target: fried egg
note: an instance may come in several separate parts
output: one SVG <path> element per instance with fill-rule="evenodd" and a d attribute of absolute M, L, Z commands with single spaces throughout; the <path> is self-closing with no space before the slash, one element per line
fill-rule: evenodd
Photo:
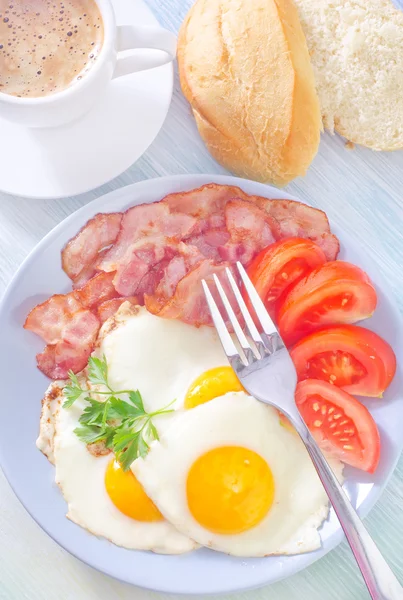
<path fill-rule="evenodd" d="M 67 517 L 74 522 L 93 534 L 106 538 L 117 545 L 132 549 L 152 550 L 161 553 L 180 554 L 198 547 L 195 542 L 179 532 L 164 518 L 131 471 L 125 472 L 115 460 L 113 454 L 100 448 L 89 448 L 73 433 L 85 405 L 84 400 L 78 399 L 73 406 L 67 409 L 60 407 L 55 416 L 55 434 L 53 444 L 53 457 L 56 470 L 55 475 L 56 482 L 60 488 L 68 507 Z"/>
<path fill-rule="evenodd" d="M 159 410 L 175 399 L 176 413 L 153 418 L 159 434 L 165 430 L 185 407 L 190 408 L 233 389 L 242 389 L 223 352 L 216 333 L 209 327 L 195 328 L 177 321 L 169 321 L 152 315 L 143 308 L 123 304 L 116 315 L 104 324 L 97 345 L 96 356 L 106 356 L 109 382 L 113 389 L 139 389 L 142 395 L 145 408 L 148 412 Z M 38 447 L 47 454 L 56 467 L 56 480 L 68 505 L 68 518 L 96 535 L 105 537 L 116 544 L 129 548 L 150 549 L 158 552 L 179 553 L 188 551 L 198 546 L 194 541 L 175 530 L 148 497 L 132 472 L 124 472 L 111 453 L 106 454 L 102 444 L 88 447 L 73 433 L 86 402 L 79 400 L 67 410 L 62 407 L 61 393 L 55 401 L 53 391 L 45 396 L 41 420 L 40 435 L 37 442 Z"/>
<path fill-rule="evenodd" d="M 110 384 L 113 389 L 138 389 L 142 396 L 145 408 L 149 412 L 159 410 L 174 400 L 172 407 L 177 410 L 190 408 L 232 391 L 239 391 L 243 389 L 228 361 L 215 330 L 211 327 L 203 326 L 199 328 L 175 320 L 165 319 L 152 315 L 143 307 L 134 307 L 123 305 L 111 322 L 106 323 L 101 331 L 98 352 L 100 356 L 104 355 L 108 364 L 108 373 Z M 155 418 L 155 425 L 160 433 L 175 420 L 177 415 L 166 415 Z"/>
<path fill-rule="evenodd" d="M 230 366 L 214 329 L 207 327 L 196 328 L 178 321 L 163 319 L 150 314 L 145 308 L 123 304 L 114 317 L 106 322 L 101 330 L 95 355 L 107 359 L 109 384 L 115 390 L 140 390 L 147 413 L 157 411 L 172 403 L 173 413 L 152 418 L 161 439 L 153 443 L 146 459 L 137 459 L 126 473 L 103 444 L 85 445 L 74 432 L 86 403 L 80 398 L 68 410 L 62 407 L 62 381 L 51 384 L 43 403 L 38 446 L 56 467 L 56 479 L 68 506 L 67 517 L 90 532 L 123 547 L 175 554 L 190 551 L 200 544 L 235 555 L 250 556 L 284 553 L 294 554 L 314 549 L 321 545 L 317 529 L 328 513 L 327 498 L 304 447 L 295 432 L 282 426 L 277 412 L 248 396 Z M 84 377 L 82 385 L 91 385 Z M 340 463 L 334 465 L 341 472 Z"/>
<path fill-rule="evenodd" d="M 317 530 L 328 514 L 328 499 L 302 441 L 295 433 L 281 425 L 277 411 L 263 404 L 241 391 L 225 395 L 181 413 L 159 440 L 152 444 L 148 455 L 132 464 L 133 472 L 160 511 L 179 531 L 203 545 L 229 554 L 241 556 L 263 556 L 275 554 L 297 554 L 313 550 L 320 546 L 320 537 Z M 332 460 L 331 464 L 340 479 L 342 475 L 341 462 Z"/>
<path fill-rule="evenodd" d="M 64 381 L 54 381 L 49 386 L 42 401 L 42 406 L 40 420 L 39 434 L 36 443 L 37 448 L 45 455 L 52 464 L 54 464 L 54 447 L 55 423 L 57 415 L 64 400 L 63 393 Z"/>

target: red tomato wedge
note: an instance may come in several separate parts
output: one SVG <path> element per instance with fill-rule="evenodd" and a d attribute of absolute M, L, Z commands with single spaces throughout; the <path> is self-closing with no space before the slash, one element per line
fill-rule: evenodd
<path fill-rule="evenodd" d="M 297 385 L 295 397 L 300 413 L 320 447 L 347 464 L 373 474 L 378 464 L 380 455 L 380 438 L 377 426 L 368 409 L 352 396 L 343 390 L 324 381 L 308 379 Z"/>
<path fill-rule="evenodd" d="M 327 327 L 303 338 L 291 349 L 290 353 L 297 371 L 299 381 L 312 378 L 326 381 L 352 394 L 363 396 L 380 397 L 393 379 L 396 369 L 396 360 L 394 352 L 388 343 L 375 333 L 362 327 L 349 325 Z"/>
<path fill-rule="evenodd" d="M 377 301 L 376 291 L 366 273 L 356 266 L 342 261 L 332 261 L 318 267 L 301 280 L 286 294 L 279 307 L 278 314 L 278 326 L 284 341 L 287 345 L 292 345 L 303 336 L 324 326 L 334 324 L 354 323 L 371 316 L 376 307 Z"/>
<path fill-rule="evenodd" d="M 247 270 L 249 276 L 269 312 L 274 316 L 276 303 L 283 293 L 310 271 L 326 262 L 326 257 L 322 249 L 310 240 L 299 238 L 290 238 L 275 243 L 262 250 L 252 261 Z M 249 309 L 254 314 L 248 297 L 245 293 L 245 300 Z"/>

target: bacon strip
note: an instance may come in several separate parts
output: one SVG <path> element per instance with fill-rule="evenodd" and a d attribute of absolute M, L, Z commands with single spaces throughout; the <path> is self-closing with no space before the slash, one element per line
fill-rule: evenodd
<path fill-rule="evenodd" d="M 218 248 L 220 256 L 224 260 L 231 262 L 239 261 L 243 264 L 247 265 L 260 250 L 275 242 L 279 234 L 279 227 L 277 221 L 260 208 L 251 202 L 237 198 L 228 201 L 224 209 L 225 213 L 226 228 L 230 235 L 230 241 L 223 246 Z"/>
<path fill-rule="evenodd" d="M 249 196 L 238 187 L 209 184 L 188 192 L 170 194 L 159 202 L 134 206 L 123 213 L 98 214 L 86 224 L 62 251 L 62 267 L 72 280 L 74 291 L 64 295 L 57 294 L 33 309 L 26 319 L 25 327 L 41 336 L 48 345 L 37 358 L 39 368 L 50 377 L 65 378 L 69 369 L 77 372 L 86 366 L 101 324 L 111 317 L 125 300 L 137 304 L 145 303 L 149 311 L 162 317 L 179 319 L 197 326 L 211 323 L 201 284 L 201 278 L 210 279 L 214 273 L 221 274 L 226 267 L 238 260 L 247 265 L 260 250 L 277 240 L 296 236 L 310 239 L 321 246 L 329 260 L 335 260 L 339 250 L 339 242 L 331 232 L 325 212 L 291 200 L 272 200 L 257 196 Z"/>
<path fill-rule="evenodd" d="M 143 238 L 131 246 L 130 251 L 118 266 L 113 280 L 115 288 L 120 295 L 125 296 L 136 295 L 143 279 L 157 264 L 164 260 L 169 260 L 176 254 L 178 244 L 165 237 L 161 236 L 152 236 Z"/>
<path fill-rule="evenodd" d="M 170 194 L 166 196 L 163 200 L 169 207 L 171 211 L 176 212 L 185 213 L 205 222 L 213 217 L 213 222 L 208 223 L 209 227 L 218 228 L 224 225 L 224 207 L 229 200 L 236 198 L 247 200 L 251 198 L 239 188 L 234 186 L 219 185 L 212 183 L 190 191 Z M 214 216 L 221 220 L 219 221 L 214 221 Z"/>
<path fill-rule="evenodd" d="M 187 244 L 198 248 L 205 258 L 209 258 L 220 262 L 220 247 L 223 246 L 229 242 L 230 236 L 226 228 L 217 229 L 211 229 L 192 237 L 187 240 Z"/>
<path fill-rule="evenodd" d="M 70 293 L 66 295 L 56 294 L 44 302 L 34 307 L 28 315 L 24 324 L 24 328 L 29 330 L 40 336 L 47 344 L 54 344 L 61 339 L 62 333 L 74 312 L 82 308 L 74 293 Z"/>
<path fill-rule="evenodd" d="M 79 350 L 66 343 L 61 342 L 55 345 L 47 345 L 42 353 L 36 356 L 38 368 L 48 377 L 52 379 L 67 379 L 70 369 L 75 373 L 78 373 L 85 368 L 92 351 L 92 346 L 85 348 L 81 346 Z"/>
<path fill-rule="evenodd" d="M 81 309 L 70 314 L 64 312 L 64 325 L 61 329 L 59 339 L 47 345 L 42 353 L 37 355 L 37 363 L 39 368 L 44 374 L 53 379 L 66 379 L 70 370 L 76 373 L 80 371 L 86 366 L 99 330 L 100 323 L 97 317 L 90 311 L 86 309 Z"/>
<path fill-rule="evenodd" d="M 115 298 L 119 295 L 116 290 L 113 284 L 115 273 L 105 273 L 101 272 L 92 277 L 85 285 L 75 290 L 74 294 L 75 296 L 82 306 L 89 308 L 93 308 L 106 301 Z"/>
<path fill-rule="evenodd" d="M 101 323 L 97 313 L 97 306 L 116 297 L 117 293 L 113 286 L 112 281 L 114 274 L 100 273 L 79 289 L 64 295 L 55 295 L 31 310 L 25 322 L 24 327 L 40 336 L 47 344 L 45 350 L 37 356 L 37 364 L 41 371 L 51 378 L 66 378 L 70 369 L 76 373 L 82 370 L 86 365 L 93 348 Z"/>
<path fill-rule="evenodd" d="M 230 263 L 215 264 L 214 261 L 205 259 L 189 271 L 185 276 L 181 278 L 177 284 L 172 296 L 168 287 L 155 296 L 145 296 L 145 307 L 152 313 L 164 318 L 179 319 L 184 322 L 197 326 L 204 325 L 212 325 L 211 316 L 205 298 L 201 282 L 202 278 L 211 283 L 213 274 L 218 275 L 229 298 L 233 300 L 233 294 L 226 277 L 223 277 L 226 267 L 231 267 Z M 216 299 L 217 303 L 220 304 L 220 300 Z"/>
<path fill-rule="evenodd" d="M 93 273 L 97 262 L 99 258 L 98 254 L 105 248 L 114 243 L 118 235 L 122 218 L 122 213 L 100 213 L 86 223 L 76 236 L 69 241 L 62 252 L 62 268 L 73 281 L 80 277 L 84 272 Z M 82 278 L 81 283 L 86 283 Z"/>
<path fill-rule="evenodd" d="M 186 276 L 188 272 L 205 259 L 205 258 L 196 246 L 189 246 L 182 242 L 178 246 L 178 254 L 167 263 L 164 266 L 162 271 L 160 271 L 160 278 L 157 285 L 151 290 L 151 294 L 145 294 L 144 297 L 149 306 L 153 306 L 155 311 L 159 312 L 174 294 L 178 285 L 182 279 Z"/>
<path fill-rule="evenodd" d="M 339 250 L 339 244 L 337 239 L 330 231 L 330 227 L 326 214 L 322 211 L 300 202 L 289 200 L 273 200 L 257 196 L 250 196 L 237 187 L 214 184 L 209 184 L 191 191 L 172 194 L 165 197 L 163 201 L 167 203 L 172 211 L 184 212 L 199 219 L 199 233 L 213 227 L 220 227 L 219 223 L 214 226 L 210 220 L 216 217 L 222 218 L 223 211 L 228 201 L 235 199 L 245 200 L 255 204 L 266 211 L 277 223 L 277 228 L 273 229 L 276 239 L 282 239 L 290 237 L 299 237 L 311 239 L 321 246 L 329 260 L 336 260 Z"/>
<path fill-rule="evenodd" d="M 121 297 L 108 300 L 100 304 L 97 308 L 97 314 L 99 319 L 102 324 L 116 313 L 120 307 L 124 302 L 130 302 L 130 304 L 135 305 L 140 304 L 139 299 L 134 296 L 132 297 Z"/>
<path fill-rule="evenodd" d="M 135 206 L 127 211 L 122 220 L 120 232 L 115 244 L 107 253 L 98 266 L 99 270 L 108 271 L 119 271 L 121 263 L 127 264 L 127 257 L 131 254 L 133 246 L 140 240 L 149 236 L 162 236 L 180 241 L 189 234 L 196 225 L 196 221 L 194 217 L 184 214 L 171 214 L 169 207 L 166 203 L 162 202 L 151 204 L 146 204 Z"/>
<path fill-rule="evenodd" d="M 291 237 L 299 237 L 310 239 L 319 245 L 325 253 L 326 257 L 329 261 L 336 259 L 340 248 L 338 240 L 330 231 L 330 227 L 328 219 L 326 215 L 323 211 L 309 206 L 300 202 L 289 200 L 269 200 L 265 198 L 255 197 L 256 203 L 267 212 L 270 216 L 276 220 L 279 226 L 279 239 L 285 239 Z"/>

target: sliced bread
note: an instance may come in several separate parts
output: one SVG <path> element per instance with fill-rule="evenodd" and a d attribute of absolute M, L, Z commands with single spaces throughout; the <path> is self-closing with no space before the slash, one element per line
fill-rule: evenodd
<path fill-rule="evenodd" d="M 311 56 L 325 128 L 332 132 L 336 131 L 351 141 L 378 150 L 392 150 L 403 148 L 403 13 L 388 0 L 295 0 Z"/>

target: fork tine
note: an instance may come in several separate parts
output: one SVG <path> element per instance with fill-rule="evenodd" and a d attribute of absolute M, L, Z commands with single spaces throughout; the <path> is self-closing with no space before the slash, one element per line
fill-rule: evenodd
<path fill-rule="evenodd" d="M 227 276 L 236 299 L 245 321 L 248 330 L 250 335 L 257 345 L 263 343 L 263 341 L 259 333 L 247 307 L 237 284 L 230 269 L 227 266 L 226 271 Z"/>
<path fill-rule="evenodd" d="M 236 336 L 241 347 L 247 357 L 249 353 L 253 351 L 240 325 L 237 317 L 233 309 L 223 288 L 221 283 L 216 274 L 213 275 L 213 276 L 217 289 L 226 311 L 233 328 Z M 248 357 L 246 362 L 249 362 Z"/>
<path fill-rule="evenodd" d="M 224 321 L 220 313 L 216 303 L 205 280 L 203 278 L 202 285 L 211 316 L 225 353 L 229 357 L 231 357 L 239 354 L 237 349 L 227 329 Z"/>
<path fill-rule="evenodd" d="M 259 320 L 264 332 L 268 335 L 275 333 L 278 333 L 275 325 L 268 313 L 260 297 L 241 263 L 238 260 L 237 267 L 245 288 L 249 296 L 252 305 Z"/>

